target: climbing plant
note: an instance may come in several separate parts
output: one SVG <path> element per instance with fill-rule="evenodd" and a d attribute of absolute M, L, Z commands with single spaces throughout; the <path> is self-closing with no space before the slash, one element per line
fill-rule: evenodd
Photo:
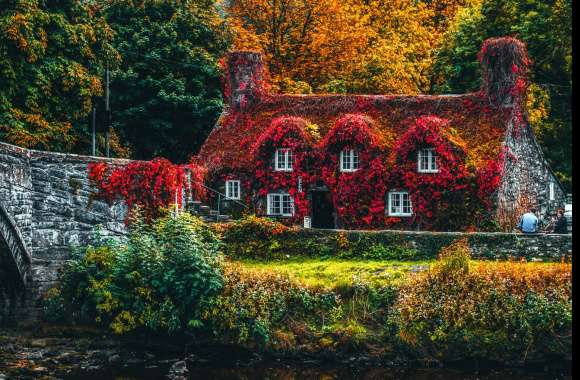
<path fill-rule="evenodd" d="M 280 117 L 273 120 L 270 127 L 264 131 L 253 147 L 252 154 L 255 159 L 254 181 L 258 196 L 264 197 L 269 193 L 283 189 L 289 192 L 294 201 L 294 220 L 300 220 L 310 213 L 309 203 L 306 197 L 308 185 L 315 183 L 316 171 L 312 170 L 314 165 L 314 154 L 313 147 L 315 143 L 314 137 L 308 131 L 310 127 L 305 120 L 295 117 Z M 276 171 L 274 167 L 274 156 L 277 148 L 290 149 L 292 153 L 292 171 Z"/>
<path fill-rule="evenodd" d="M 327 134 L 320 144 L 321 156 L 321 177 L 330 190 L 333 197 L 334 206 L 341 221 L 348 228 L 380 226 L 384 224 L 384 216 L 386 183 L 385 178 L 388 171 L 386 164 L 387 142 L 392 142 L 392 136 L 376 134 L 372 119 L 360 114 L 349 114 L 340 118 Z M 343 172 L 340 168 L 340 155 L 343 150 L 352 150 L 356 152 L 360 166 L 355 172 Z"/>
<path fill-rule="evenodd" d="M 164 158 L 157 158 L 151 161 L 136 161 L 123 165 L 112 165 L 102 162 L 88 164 L 89 178 L 96 186 L 98 190 L 96 196 L 110 203 L 120 200 L 126 204 L 129 211 L 127 222 L 134 206 L 140 206 L 148 221 L 159 216 L 161 209 L 176 203 L 182 207 L 182 192 L 196 199 L 203 199 L 206 193 L 203 183 L 206 174 L 206 170 L 203 166 L 192 163 L 184 165 L 176 165 Z"/>

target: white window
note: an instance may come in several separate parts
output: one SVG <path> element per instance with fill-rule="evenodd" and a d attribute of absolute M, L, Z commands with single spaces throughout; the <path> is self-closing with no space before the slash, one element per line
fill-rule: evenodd
<path fill-rule="evenodd" d="M 227 179 L 225 188 L 226 198 L 228 199 L 239 200 L 240 198 L 240 181 L 238 180 L 228 180 Z"/>
<path fill-rule="evenodd" d="M 389 192 L 388 197 L 388 216 L 412 216 L 412 211 L 410 198 L 408 192 Z"/>
<path fill-rule="evenodd" d="M 550 182 L 549 185 L 549 199 L 550 201 L 554 201 L 555 199 L 555 184 L 554 182 Z"/>
<path fill-rule="evenodd" d="M 439 170 L 437 164 L 437 156 L 434 148 L 425 148 L 427 149 L 422 149 L 418 151 L 418 171 L 422 173 L 437 173 Z"/>
<path fill-rule="evenodd" d="M 343 172 L 349 172 L 356 171 L 359 167 L 359 161 L 358 154 L 355 150 L 349 149 L 351 150 L 342 150 L 340 153 L 340 170 Z"/>
<path fill-rule="evenodd" d="M 268 215 L 288 216 L 292 216 L 294 213 L 294 202 L 289 194 L 276 193 L 272 193 L 267 195 L 267 211 Z"/>
<path fill-rule="evenodd" d="M 277 149 L 275 153 L 275 171 L 292 171 L 293 158 L 291 149 L 287 148 Z"/>

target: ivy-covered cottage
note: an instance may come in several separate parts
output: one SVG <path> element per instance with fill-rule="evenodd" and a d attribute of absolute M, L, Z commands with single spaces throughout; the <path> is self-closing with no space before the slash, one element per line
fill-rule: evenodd
<path fill-rule="evenodd" d="M 526 75 L 530 63 L 523 43 L 511 37 L 485 40 L 480 53 L 482 84 L 479 92 L 456 95 L 288 95 L 270 94 L 261 55 L 255 52 L 231 52 L 225 62 L 227 107 L 200 151 L 199 158 L 209 170 L 210 186 L 227 194 L 226 204 L 245 203 L 259 214 L 280 218 L 291 223 L 311 222 L 311 227 L 330 228 L 390 228 L 448 230 L 485 229 L 501 226 L 510 230 L 527 207 L 535 205 L 542 213 L 564 205 L 565 192 L 547 164 L 533 134 L 525 109 Z"/>

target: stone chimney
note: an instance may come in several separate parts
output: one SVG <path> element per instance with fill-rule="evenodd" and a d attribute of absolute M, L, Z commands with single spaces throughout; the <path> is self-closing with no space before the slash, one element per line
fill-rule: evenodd
<path fill-rule="evenodd" d="M 228 53 L 227 60 L 226 85 L 226 95 L 229 107 L 235 110 L 242 110 L 258 103 L 267 92 L 262 55 L 258 52 L 246 51 L 237 51 Z"/>
<path fill-rule="evenodd" d="M 488 38 L 483 44 L 480 52 L 478 58 L 482 66 L 482 79 L 481 90 L 488 98 L 493 105 L 504 107 L 508 107 L 524 98 L 527 87 L 527 76 L 529 67 L 531 62 L 528 56 L 526 47 L 524 43 L 517 39 L 512 37 Z"/>

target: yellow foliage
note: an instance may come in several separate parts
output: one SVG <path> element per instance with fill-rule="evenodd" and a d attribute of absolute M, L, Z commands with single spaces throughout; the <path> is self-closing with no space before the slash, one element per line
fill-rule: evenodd
<path fill-rule="evenodd" d="M 366 45 L 368 36 L 364 29 L 368 16 L 353 9 L 351 4 L 334 0 L 281 0 L 273 3 L 267 0 L 236 0 L 224 2 L 224 7 L 229 14 L 228 21 L 235 32 L 234 48 L 256 50 L 263 52 L 268 63 L 272 81 L 275 86 L 279 85 L 284 78 L 289 78 L 295 81 L 300 80 L 307 82 L 311 85 L 319 85 L 332 76 L 337 77 L 346 72 L 352 71 L 353 58 L 359 54 Z"/>
<path fill-rule="evenodd" d="M 228 21 L 235 33 L 234 49 L 257 50 L 264 53 L 274 88 L 286 93 L 308 92 L 308 87 L 301 83 L 306 82 L 317 92 L 326 92 L 330 87 L 325 84 L 338 81 L 344 82 L 348 92 L 379 93 L 399 93 L 412 94 L 429 91 L 429 71 L 432 64 L 433 53 L 439 42 L 442 29 L 461 7 L 474 0 L 440 0 L 429 2 L 419 2 L 408 0 L 349 0 L 345 1 L 329 0 L 282 0 L 274 2 L 266 0 L 223 0 L 222 4 L 228 15 Z"/>
<path fill-rule="evenodd" d="M 550 111 L 550 96 L 548 90 L 533 83 L 531 83 L 527 90 L 526 108 L 528 113 L 528 119 L 536 134 L 541 135 L 542 133 L 542 129 L 546 127 L 544 125 L 548 118 Z"/>
<path fill-rule="evenodd" d="M 321 140 L 321 134 L 320 136 L 319 126 L 315 124 L 311 123 L 310 123 L 306 125 L 306 132 L 317 142 Z"/>
<path fill-rule="evenodd" d="M 7 142 L 24 147 L 40 147 L 43 149 L 49 150 L 55 141 L 63 142 L 66 147 L 71 147 L 75 140 L 75 138 L 69 134 L 72 126 L 69 122 L 49 122 L 41 115 L 37 113 L 27 113 L 19 109 L 10 109 L 11 115 L 15 120 L 19 124 L 10 126 L 4 125 L 0 125 L 0 130 L 2 130 Z"/>
<path fill-rule="evenodd" d="M 113 331 L 117 334 L 123 334 L 127 332 L 132 331 L 137 325 L 134 316 L 128 311 L 123 311 L 118 314 L 110 325 Z"/>

